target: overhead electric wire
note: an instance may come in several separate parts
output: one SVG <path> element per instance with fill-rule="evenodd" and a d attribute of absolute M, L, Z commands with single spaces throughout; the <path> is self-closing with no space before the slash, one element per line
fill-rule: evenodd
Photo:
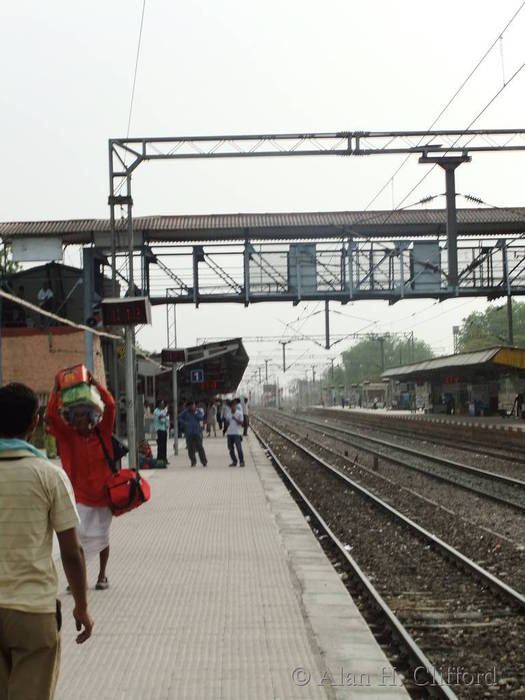
<path fill-rule="evenodd" d="M 141 45 L 142 35 L 144 20 L 146 1 L 147 0 L 143 0 L 143 2 L 138 40 L 134 70 L 132 85 L 132 90 L 131 94 L 127 128 L 127 134 L 126 138 L 129 138 L 131 123 L 135 92 L 136 82 L 138 71 L 139 62 Z"/>
<path fill-rule="evenodd" d="M 468 201 L 476 203 L 493 209 L 506 210 L 511 212 L 517 216 L 521 221 L 525 222 L 525 217 L 522 212 L 518 208 L 505 206 L 495 205 L 487 202 L 481 198 L 476 196 L 467 194 L 457 193 L 457 196 L 463 197 Z M 520 234 L 511 240 L 515 241 L 523 238 L 525 234 Z"/>
<path fill-rule="evenodd" d="M 506 83 L 502 85 L 463 131 L 462 135 L 472 127 L 474 123 L 478 120 L 509 84 L 518 76 L 525 66 L 525 62 L 523 62 L 515 71 Z M 436 168 L 438 163 L 434 163 L 420 179 L 410 190 L 399 203 L 396 208 L 396 209 L 389 212 L 384 222 L 385 224 L 392 215 L 403 203 L 420 185 L 430 174 Z M 449 148 L 451 148 L 456 144 L 461 137 L 461 135 L 459 135 Z M 525 4 L 525 2 L 523 2 L 518 11 L 519 12 Z"/>
<path fill-rule="evenodd" d="M 525 6 L 524 0 L 485 52 L 471 71 L 433 121 L 426 131 L 431 130 L 455 100 L 491 52 Z M 458 136 L 450 147 L 451 148 L 457 143 L 463 134 L 471 128 L 506 88 L 519 74 L 525 66 L 524 61 L 512 75 L 497 91 L 471 121 L 460 136 Z M 435 168 L 437 164 L 433 164 L 419 180 L 388 214 L 383 224 L 393 215 L 394 211 L 398 211 L 409 196 L 419 187 Z M 365 207 L 365 212 L 369 208 L 407 162 L 412 154 L 408 154 L 400 165 L 379 191 Z M 410 315 L 411 318 L 427 311 L 439 302 L 434 302 L 431 306 Z M 318 303 L 313 312 L 308 315 L 301 325 L 301 329 L 308 318 L 318 314 Z M 459 307 L 442 312 L 439 316 L 449 313 Z M 421 325 L 424 320 L 414 325 Z M 293 322 L 286 325 L 293 327 Z M 459 306 L 467 305 L 470 301 Z M 423 139 L 419 139 L 419 145 Z"/>
<path fill-rule="evenodd" d="M 503 86 L 496 92 L 477 115 L 463 131 L 463 134 L 457 137 L 455 141 L 451 145 L 447 151 L 445 151 L 444 156 L 449 152 L 449 150 L 455 146 L 459 140 L 473 125 L 484 113 L 514 79 L 522 71 L 525 66 L 525 62 L 524 61 Z M 420 185 L 431 173 L 437 166 L 438 163 L 433 163 L 432 165 L 417 183 L 411 189 L 400 202 L 398 206 L 402 204 Z"/>
<path fill-rule="evenodd" d="M 126 139 L 129 138 L 130 132 L 136 85 L 140 55 L 142 36 L 145 12 L 146 0 L 143 0 L 139 32 L 132 83 L 130 102 L 126 135 Z M 118 195 L 123 188 L 126 180 L 122 179 L 115 189 L 115 194 Z M 126 167 L 128 152 L 127 150 L 124 155 L 123 165 Z"/>
<path fill-rule="evenodd" d="M 498 34 L 496 38 L 478 61 L 477 63 L 458 88 L 427 129 L 428 132 L 432 129 L 458 96 L 497 44 L 525 6 L 525 0 L 524 0 L 512 16 L 505 26 Z M 400 165 L 366 206 L 365 211 L 369 208 L 384 191 L 408 161 L 411 154 L 408 154 Z M 423 136 L 419 141 L 417 145 L 419 145 L 423 139 Z"/>
<path fill-rule="evenodd" d="M 453 308 L 448 309 L 441 312 L 437 314 L 430 319 L 424 319 L 415 324 L 412 324 L 411 329 L 417 326 L 449 313 L 456 311 L 460 308 L 469 304 L 471 304 L 478 300 L 474 299 L 469 299 L 461 304 L 457 305 Z"/>

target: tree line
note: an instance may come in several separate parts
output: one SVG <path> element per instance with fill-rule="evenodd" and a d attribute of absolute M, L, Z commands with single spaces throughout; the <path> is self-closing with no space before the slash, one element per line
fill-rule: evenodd
<path fill-rule="evenodd" d="M 322 377 L 325 384 L 335 386 L 356 384 L 366 381 L 379 381 L 383 370 L 426 360 L 435 357 L 431 346 L 423 340 L 402 338 L 385 334 L 361 341 L 342 353 L 340 364 L 325 370 Z M 507 307 L 504 305 L 490 306 L 483 312 L 473 312 L 463 319 L 458 332 L 458 352 L 467 352 L 502 345 L 508 345 L 508 328 Z M 513 325 L 514 345 L 525 348 L 525 303 L 513 302 Z"/>

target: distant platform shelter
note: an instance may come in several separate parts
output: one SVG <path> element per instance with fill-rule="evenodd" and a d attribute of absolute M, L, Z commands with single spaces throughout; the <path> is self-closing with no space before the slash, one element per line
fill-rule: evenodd
<path fill-rule="evenodd" d="M 221 395 L 235 394 L 250 360 L 240 337 L 186 348 L 186 362 L 177 372 L 179 403 L 191 399 L 198 401 Z M 154 403 L 161 398 L 171 403 L 173 399 L 171 372 L 161 372 L 149 363 L 139 362 L 139 386 L 147 401 Z"/>
<path fill-rule="evenodd" d="M 382 379 L 389 380 L 390 403 L 394 406 L 401 406 L 407 403 L 415 409 L 436 413 L 452 413 L 466 415 L 486 415 L 507 414 L 515 408 L 515 399 L 518 394 L 525 394 L 525 348 L 499 346 L 480 350 L 441 357 L 386 370 L 382 375 Z"/>

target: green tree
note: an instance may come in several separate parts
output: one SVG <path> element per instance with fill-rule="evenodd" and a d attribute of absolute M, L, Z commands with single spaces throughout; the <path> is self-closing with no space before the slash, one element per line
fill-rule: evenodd
<path fill-rule="evenodd" d="M 20 265 L 12 260 L 10 246 L 4 246 L 0 248 L 0 277 L 8 276 L 17 272 L 20 270 Z"/>
<path fill-rule="evenodd" d="M 504 304 L 496 306 L 489 306 L 485 312 L 473 312 L 463 320 L 458 336 L 458 347 L 460 352 L 470 351 L 495 346 L 509 344 L 508 331 L 507 306 Z M 513 302 L 513 332 L 515 345 L 525 346 L 525 303 Z"/>
<path fill-rule="evenodd" d="M 329 385 L 356 384 L 366 380 L 379 380 L 383 369 L 383 357 L 385 370 L 389 368 L 420 361 L 434 357 L 431 347 L 423 341 L 414 338 L 414 343 L 409 339 L 401 339 L 386 335 L 361 341 L 353 347 L 342 354 L 342 366 L 334 367 L 334 376 L 332 381 L 331 367 L 323 373 L 323 380 Z"/>

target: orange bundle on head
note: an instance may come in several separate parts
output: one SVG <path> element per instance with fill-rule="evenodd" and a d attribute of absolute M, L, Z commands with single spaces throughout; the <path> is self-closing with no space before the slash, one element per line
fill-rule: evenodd
<path fill-rule="evenodd" d="M 82 364 L 80 364 L 75 366 L 61 370 L 57 374 L 58 385 L 61 390 L 81 384 L 89 382 L 89 370 Z"/>
<path fill-rule="evenodd" d="M 70 409 L 81 406 L 86 406 L 100 413 L 104 412 L 104 405 L 97 388 L 91 383 L 91 376 L 89 371 L 83 364 L 79 364 L 70 368 L 65 368 L 57 373 L 57 381 L 61 394 L 61 401 L 64 409 Z"/>

